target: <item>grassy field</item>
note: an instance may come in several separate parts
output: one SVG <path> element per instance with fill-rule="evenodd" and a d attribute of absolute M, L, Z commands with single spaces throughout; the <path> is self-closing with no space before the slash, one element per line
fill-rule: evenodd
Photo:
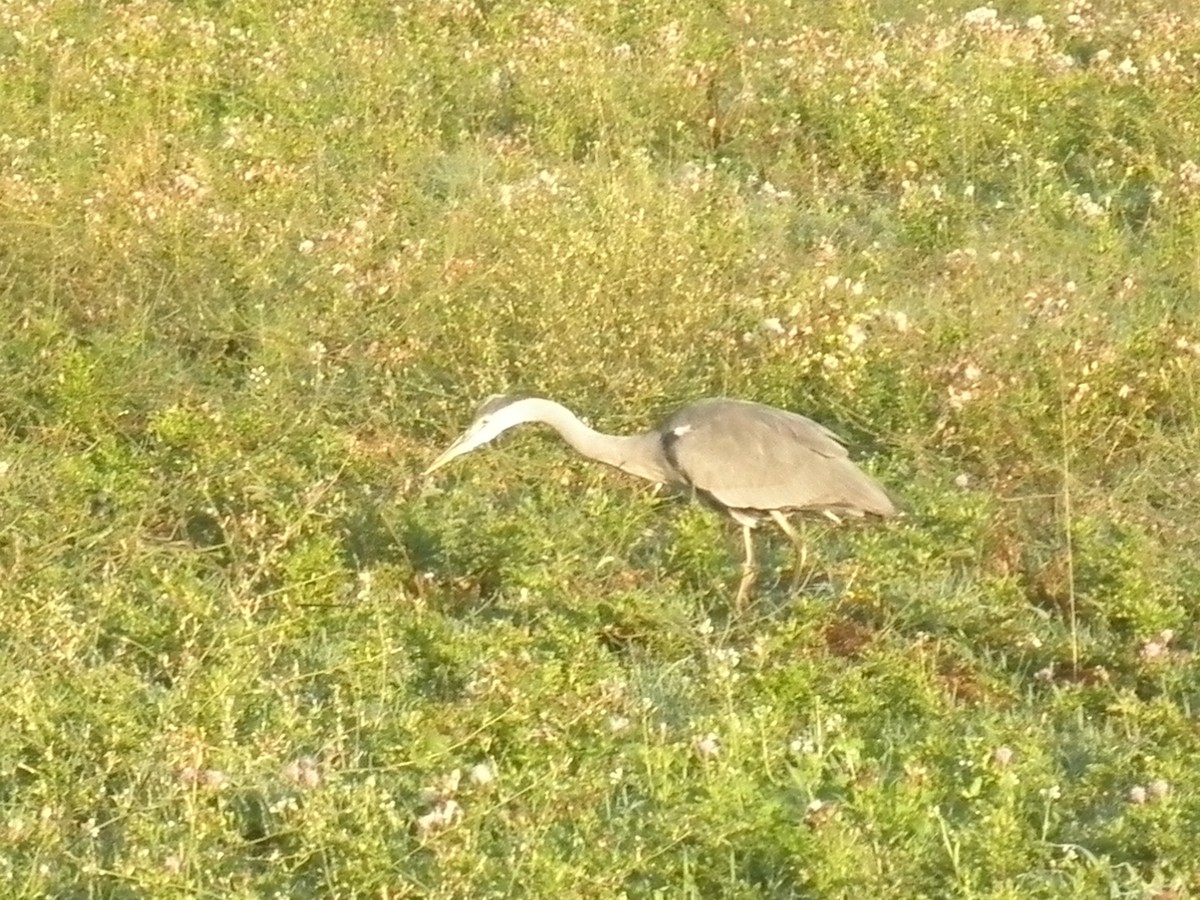
<path fill-rule="evenodd" d="M 525 897 L 1185 898 L 1200 892 L 1200 54 L 1200 9 L 1193 2 L 915 4 L 907 0 L 735 3 L 262 2 L 10 0 L 0 6 L 0 887 L 4 898 Z M 527 390 L 563 401 L 606 432 L 643 430 L 686 399 L 727 394 L 801 410 L 846 435 L 856 457 L 903 501 L 906 517 L 874 528 L 808 528 L 813 572 L 798 596 L 787 590 L 788 542 L 769 539 L 757 602 L 734 609 L 740 542 L 729 522 L 576 457 L 553 437 L 528 428 L 424 481 L 419 474 L 488 393 Z"/>

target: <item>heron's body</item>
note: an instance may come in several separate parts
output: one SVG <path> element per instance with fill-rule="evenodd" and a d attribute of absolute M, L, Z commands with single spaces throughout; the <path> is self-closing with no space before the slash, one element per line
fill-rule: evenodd
<path fill-rule="evenodd" d="M 702 400 L 684 407 L 670 417 L 656 434 L 677 484 L 690 488 L 705 503 L 732 516 L 741 525 L 756 522 L 772 513 L 823 513 L 834 517 L 895 514 L 895 507 L 882 488 L 857 468 L 835 434 L 807 417 L 745 400 Z"/>
<path fill-rule="evenodd" d="M 882 487 L 853 463 L 837 435 L 807 417 L 765 405 L 733 399 L 703 399 L 680 408 L 658 428 L 640 435 L 614 437 L 590 429 L 562 404 L 536 397 L 495 397 L 482 404 L 471 427 L 427 469 L 427 474 L 454 458 L 484 444 L 508 428 L 523 422 L 542 422 L 554 428 L 566 442 L 583 455 L 636 476 L 687 490 L 707 505 L 730 516 L 742 526 L 747 557 L 737 599 L 743 600 L 755 576 L 750 531 L 765 519 L 773 519 L 795 544 L 802 561 L 805 555 L 803 543 L 786 516 L 796 513 L 818 513 L 837 521 L 844 517 L 891 516 L 898 511 Z"/>

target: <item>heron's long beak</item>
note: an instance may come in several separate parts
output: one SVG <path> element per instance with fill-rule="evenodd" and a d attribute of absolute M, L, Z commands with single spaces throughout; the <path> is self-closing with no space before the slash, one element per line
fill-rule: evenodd
<path fill-rule="evenodd" d="M 428 476 L 436 470 L 442 467 L 460 455 L 466 452 L 470 449 L 463 446 L 466 442 L 467 435 L 465 434 L 458 438 L 427 467 L 422 474 L 422 477 Z"/>

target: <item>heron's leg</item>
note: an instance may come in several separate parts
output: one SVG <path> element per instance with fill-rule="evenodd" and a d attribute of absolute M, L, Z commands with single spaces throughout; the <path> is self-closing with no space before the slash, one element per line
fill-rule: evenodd
<path fill-rule="evenodd" d="M 796 565 L 793 571 L 791 590 L 796 591 L 799 587 L 806 568 L 807 558 L 807 548 L 802 536 L 791 524 L 785 515 L 776 510 L 772 510 L 771 515 L 776 523 L 791 541 L 796 552 L 797 560 Z"/>
<path fill-rule="evenodd" d="M 742 574 L 735 601 L 735 605 L 738 609 L 742 608 L 756 579 L 757 569 L 755 564 L 751 531 L 751 527 L 747 525 L 742 525 L 743 540 L 745 552 L 745 559 L 743 565 Z"/>

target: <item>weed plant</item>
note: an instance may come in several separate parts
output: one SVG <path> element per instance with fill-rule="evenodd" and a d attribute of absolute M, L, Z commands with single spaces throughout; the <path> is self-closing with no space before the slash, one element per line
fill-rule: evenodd
<path fill-rule="evenodd" d="M 822 3 L 293 2 L 6 0 L 0 15 L 0 891 L 9 898 L 630 897 L 1180 898 L 1200 894 L 1200 613 L 1200 392 L 1200 13 L 1193 2 Z M 424 481 L 417 475 L 490 393 L 521 389 L 560 399 L 607 431 L 644 430 L 685 400 L 724 393 L 800 410 L 837 429 L 907 508 L 903 520 L 871 529 L 809 528 L 813 573 L 798 596 L 786 591 L 787 541 L 769 542 L 758 602 L 733 609 L 739 545 L 728 523 L 582 460 L 531 428 Z"/>

